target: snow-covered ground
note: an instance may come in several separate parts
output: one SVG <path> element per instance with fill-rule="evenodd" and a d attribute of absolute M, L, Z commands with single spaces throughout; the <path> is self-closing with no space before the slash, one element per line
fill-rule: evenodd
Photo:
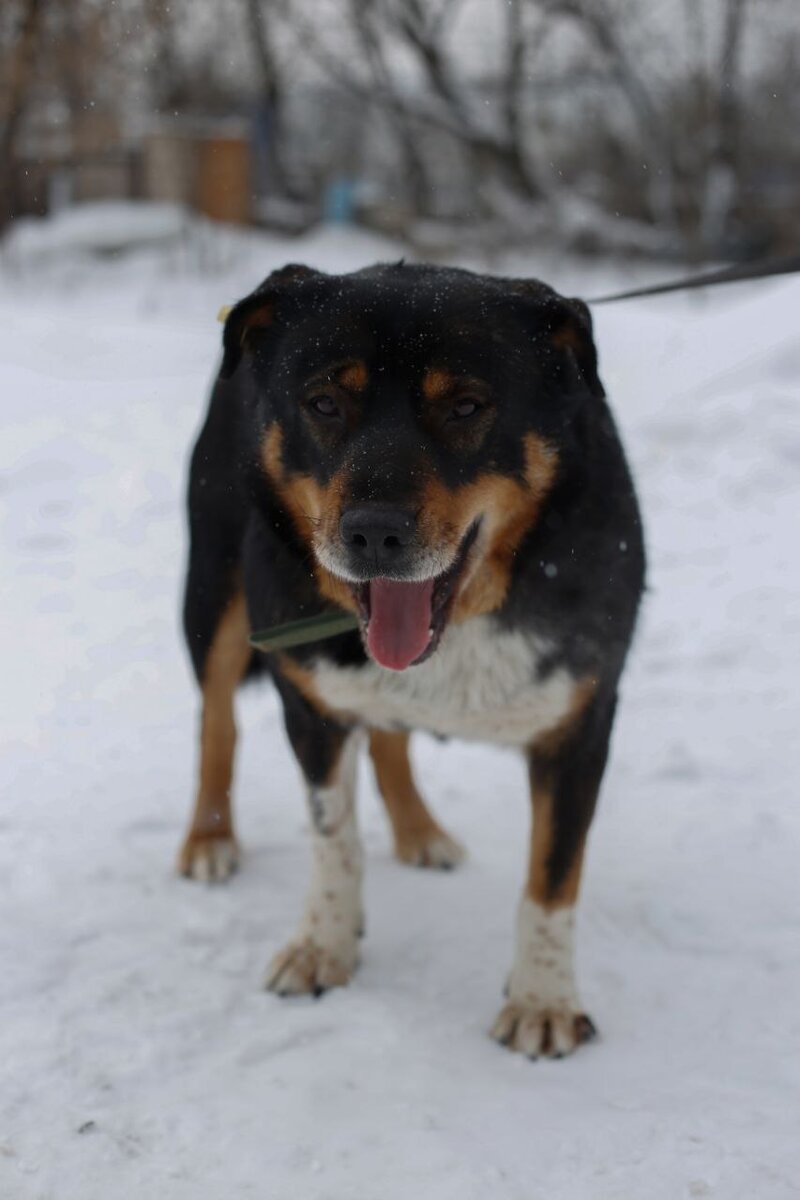
<path fill-rule="evenodd" d="M 800 1195 L 800 741 L 798 733 L 800 389 L 800 279 L 597 309 L 597 332 L 604 370 L 641 488 L 649 535 L 651 588 L 628 676 L 600 811 L 591 838 L 579 930 L 579 973 L 585 1000 L 604 1036 L 566 1061 L 530 1063 L 488 1040 L 510 954 L 514 906 L 523 876 L 528 810 L 522 765 L 508 752 L 416 738 L 419 775 L 435 809 L 472 852 L 457 874 L 417 873 L 394 863 L 372 778 L 362 769 L 361 811 L 368 857 L 368 935 L 357 981 L 320 1001 L 284 1002 L 259 990 L 264 964 L 292 930 L 305 883 L 308 847 L 302 791 L 271 691 L 246 693 L 239 708 L 244 739 L 236 787 L 245 865 L 230 885 L 208 891 L 171 873 L 193 788 L 196 700 L 177 626 L 185 541 L 182 502 L 187 453 L 217 356 L 216 310 L 286 259 L 344 270 L 400 250 L 359 235 L 327 232 L 296 242 L 213 236 L 90 265 L 70 253 L 0 262 L 0 333 L 3 796 L 0 811 L 0 1196 L 5 1200 L 239 1200 L 406 1200 L 679 1200 L 682 1196 L 779 1200 Z M 621 272 L 535 259 L 510 265 L 587 296 L 622 280 Z"/>

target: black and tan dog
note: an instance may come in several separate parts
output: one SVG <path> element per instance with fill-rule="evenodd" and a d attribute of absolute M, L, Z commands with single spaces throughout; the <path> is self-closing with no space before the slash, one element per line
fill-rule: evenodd
<path fill-rule="evenodd" d="M 232 698 L 239 682 L 266 669 L 282 695 L 287 731 L 307 783 L 314 838 L 313 871 L 304 914 L 293 939 L 272 963 L 267 984 L 279 994 L 314 993 L 349 982 L 358 958 L 362 865 L 353 794 L 357 747 L 365 728 L 401 859 L 432 865 L 454 865 L 461 851 L 426 809 L 412 778 L 407 751 L 410 729 L 519 747 L 529 766 L 534 820 L 528 875 L 517 918 L 515 951 L 506 999 L 492 1031 L 498 1040 L 531 1056 L 565 1054 L 593 1033 L 573 979 L 573 921 L 584 847 L 606 761 L 619 684 L 643 585 L 644 561 L 640 521 L 632 483 L 600 380 L 588 309 L 538 282 L 486 277 L 459 270 L 398 264 L 333 277 L 296 265 L 277 272 L 231 310 L 224 330 L 224 360 L 192 461 L 190 492 L 191 551 L 184 624 L 203 699 L 200 778 L 195 814 L 179 861 L 185 874 L 204 879 L 225 877 L 237 858 L 229 799 L 235 738 Z M 257 655 L 248 647 L 248 631 L 327 611 L 348 610 L 358 616 L 359 628 L 279 654 Z"/>

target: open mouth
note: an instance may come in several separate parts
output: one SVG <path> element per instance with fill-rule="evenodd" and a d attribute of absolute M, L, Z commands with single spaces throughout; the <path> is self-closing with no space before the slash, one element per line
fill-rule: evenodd
<path fill-rule="evenodd" d="M 418 582 L 395 580 L 380 576 L 352 587 L 358 607 L 363 636 L 370 656 L 383 667 L 398 671 L 425 661 L 437 648 L 450 617 L 467 561 L 478 532 L 479 522 L 475 522 L 462 540 L 452 565 L 439 576 Z"/>

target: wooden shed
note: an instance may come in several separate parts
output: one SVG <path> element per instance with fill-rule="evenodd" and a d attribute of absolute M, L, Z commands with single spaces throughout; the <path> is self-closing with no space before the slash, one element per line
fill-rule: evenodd
<path fill-rule="evenodd" d="M 251 153 L 247 126 L 241 121 L 204 122 L 177 119 L 160 123 L 144 137 L 142 149 L 142 175 L 143 193 L 147 199 L 183 204 L 215 220 L 237 223 L 249 223 L 252 211 Z"/>

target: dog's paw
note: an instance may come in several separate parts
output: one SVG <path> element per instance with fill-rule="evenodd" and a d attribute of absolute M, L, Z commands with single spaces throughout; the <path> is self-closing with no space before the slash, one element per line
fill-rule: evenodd
<path fill-rule="evenodd" d="M 178 859 L 178 870 L 181 875 L 194 880 L 207 883 L 215 883 L 227 880 L 238 867 L 239 853 L 235 839 L 230 836 L 196 835 L 190 833 L 182 846 Z"/>
<path fill-rule="evenodd" d="M 395 854 L 399 861 L 417 867 L 450 870 L 459 865 L 466 857 L 466 850 L 457 840 L 437 826 L 416 834 L 406 835 L 396 843 Z"/>
<path fill-rule="evenodd" d="M 540 1057 L 559 1058 L 569 1054 L 581 1044 L 587 1042 L 597 1035 L 595 1026 L 587 1015 L 567 1007 L 535 1007 L 512 1001 L 502 1008 L 491 1030 L 491 1036 L 501 1044 L 532 1059 Z"/>
<path fill-rule="evenodd" d="M 346 986 L 352 977 L 357 963 L 357 939 L 338 945 L 332 950 L 318 944 L 310 938 L 302 938 L 289 944 L 274 957 L 268 969 L 265 984 L 267 989 L 281 996 L 303 995 L 308 994 L 318 997 L 331 988 Z"/>

